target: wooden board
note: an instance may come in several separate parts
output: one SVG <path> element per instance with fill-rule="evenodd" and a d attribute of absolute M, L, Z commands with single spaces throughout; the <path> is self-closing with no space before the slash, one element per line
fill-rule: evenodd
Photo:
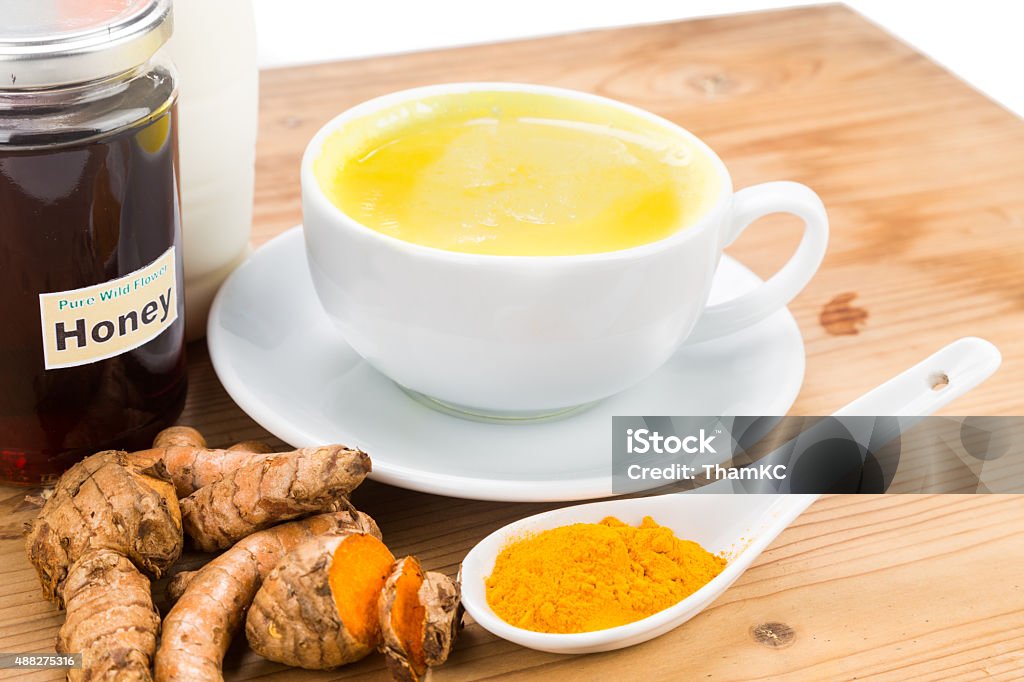
<path fill-rule="evenodd" d="M 627 101 L 677 121 L 711 143 L 731 168 L 737 187 L 777 178 L 806 182 L 821 194 L 831 214 L 833 237 L 823 270 L 791 307 L 807 342 L 807 378 L 793 413 L 825 414 L 957 337 L 978 334 L 999 345 L 1006 361 L 996 377 L 946 410 L 947 414 L 1020 414 L 1024 398 L 1024 123 L 843 6 L 824 6 L 264 72 L 254 242 L 258 245 L 300 221 L 297 165 L 305 144 L 319 126 L 352 103 L 399 88 L 452 80 L 516 80 L 574 87 Z M 872 679 L 885 680 L 1020 679 L 1024 674 L 1024 496 L 826 497 L 798 519 L 718 602 L 690 623 L 652 642 L 620 652 L 583 657 L 563 657 L 529 651 L 493 638 L 471 622 L 453 658 L 435 679 L 528 678 L 769 680 Z M 395 554 L 417 553 L 430 568 L 454 574 L 467 549 L 494 528 L 549 506 L 484 503 L 431 496 L 368 483 L 356 493 L 355 502 L 377 518 Z M 23 555 L 20 526 L 33 515 L 21 489 L 0 488 L 0 651 L 49 651 L 62 617 L 39 598 L 37 582 Z M 190 347 L 190 395 L 183 421 L 200 427 L 215 445 L 269 436 L 238 409 L 215 379 L 203 344 Z M 792 222 L 769 219 L 751 229 L 730 251 L 764 277 L 784 261 L 798 237 Z M 386 679 L 377 658 L 323 676 L 270 665 L 238 645 L 228 657 L 228 679 Z M 54 672 L 37 672 L 18 679 L 58 679 Z M 183 565 L 196 566 L 202 558 L 190 555 Z"/>

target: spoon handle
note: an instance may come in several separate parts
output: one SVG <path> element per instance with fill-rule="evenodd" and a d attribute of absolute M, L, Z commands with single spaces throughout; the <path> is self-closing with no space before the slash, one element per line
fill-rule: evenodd
<path fill-rule="evenodd" d="M 835 412 L 835 416 L 879 415 L 905 417 L 923 417 L 933 413 L 980 384 L 994 373 L 1001 363 L 1001 354 L 993 344 L 978 337 L 966 337 L 953 342 L 914 366 L 889 380 Z"/>
<path fill-rule="evenodd" d="M 919 363 L 882 384 L 835 412 L 832 416 L 867 416 L 896 417 L 896 420 L 884 420 L 867 426 L 873 430 L 871 440 L 881 443 L 888 441 L 975 387 L 992 375 L 1001 364 L 1001 356 L 997 348 L 988 341 L 974 337 L 966 337 L 953 342 Z M 817 494 L 791 495 L 779 501 L 779 507 L 794 518 L 818 498 Z"/>

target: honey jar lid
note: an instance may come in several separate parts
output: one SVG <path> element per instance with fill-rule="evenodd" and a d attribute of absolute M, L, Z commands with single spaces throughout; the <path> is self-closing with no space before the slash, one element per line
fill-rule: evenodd
<path fill-rule="evenodd" d="M 147 61 L 169 38 L 172 31 L 171 0 L 3 0 L 0 24 L 0 91 L 59 87 L 91 81 L 127 71 Z"/>

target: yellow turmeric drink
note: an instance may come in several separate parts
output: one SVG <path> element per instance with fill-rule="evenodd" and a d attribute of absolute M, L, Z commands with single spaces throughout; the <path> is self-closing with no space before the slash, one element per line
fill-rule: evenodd
<path fill-rule="evenodd" d="M 697 221 L 717 199 L 718 177 L 707 154 L 685 136 L 659 122 L 604 104 L 550 95 L 518 92 L 480 92 L 438 96 L 400 105 L 348 123 L 328 138 L 313 168 L 324 194 L 343 212 L 369 228 L 400 239 L 435 248 L 480 254 L 545 256 L 595 253 L 626 249 L 662 239 Z"/>
<path fill-rule="evenodd" d="M 502 550 L 486 583 L 487 602 L 497 615 L 513 626 L 544 633 L 575 633 L 595 631 L 627 624 L 652 615 L 676 604 L 702 587 L 722 572 L 727 563 L 725 559 L 707 552 L 699 544 L 676 537 L 671 529 L 660 526 L 650 517 L 645 517 L 639 527 L 632 527 L 610 516 L 598 524 L 575 524 L 545 531 L 510 544 Z"/>

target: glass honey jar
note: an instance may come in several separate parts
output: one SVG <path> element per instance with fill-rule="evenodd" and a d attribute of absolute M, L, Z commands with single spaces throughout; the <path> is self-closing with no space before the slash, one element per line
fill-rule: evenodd
<path fill-rule="evenodd" d="M 46 483 L 83 457 L 103 449 L 135 449 L 148 446 L 157 431 L 176 420 L 184 404 L 186 387 L 174 72 L 160 50 L 172 32 L 170 0 L 5 0 L 0 28 L 0 480 L 22 484 Z"/>

